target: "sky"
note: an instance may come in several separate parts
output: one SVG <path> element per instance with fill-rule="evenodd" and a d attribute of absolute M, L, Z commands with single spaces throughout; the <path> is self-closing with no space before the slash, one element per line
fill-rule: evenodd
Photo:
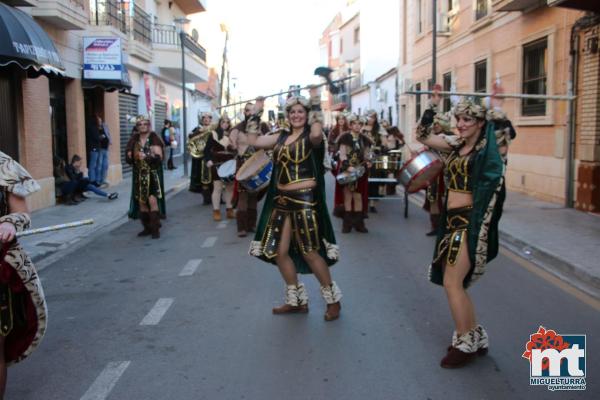
<path fill-rule="evenodd" d="M 228 26 L 229 32 L 228 57 L 231 77 L 237 77 L 236 86 L 246 98 L 274 93 L 280 90 L 287 90 L 288 86 L 294 84 L 304 85 L 319 82 L 319 78 L 313 75 L 314 69 L 319 66 L 319 40 L 323 31 L 338 11 L 344 8 L 347 0 L 205 0 L 206 12 L 192 16 L 192 27 L 199 31 L 201 44 L 207 49 L 208 65 L 217 67 L 219 74 L 225 38 L 225 34 L 220 31 L 219 25 L 222 21 Z"/>

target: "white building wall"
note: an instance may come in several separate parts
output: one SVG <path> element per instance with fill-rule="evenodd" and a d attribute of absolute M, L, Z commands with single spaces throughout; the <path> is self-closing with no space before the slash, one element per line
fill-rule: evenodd
<path fill-rule="evenodd" d="M 360 1 L 360 48 L 361 70 L 363 77 L 363 83 L 371 82 L 398 64 L 398 54 L 400 40 L 398 20 L 400 1 Z"/>
<path fill-rule="evenodd" d="M 396 74 L 394 74 L 377 83 L 376 87 L 375 108 L 380 116 L 382 110 L 384 113 L 384 118 L 390 120 L 389 111 L 391 106 L 391 125 L 398 125 L 398 114 L 396 101 L 395 97 L 396 93 Z"/>
<path fill-rule="evenodd" d="M 352 113 L 363 114 L 366 110 L 371 108 L 370 103 L 370 90 L 364 90 L 351 96 L 352 102 Z"/>

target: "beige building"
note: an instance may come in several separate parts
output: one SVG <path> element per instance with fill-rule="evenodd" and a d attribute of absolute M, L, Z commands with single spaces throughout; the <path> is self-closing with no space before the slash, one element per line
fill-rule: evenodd
<path fill-rule="evenodd" d="M 568 101 L 506 99 L 504 107 L 519 134 L 511 148 L 508 165 L 507 182 L 509 189 L 557 203 L 567 203 L 571 196 L 577 209 L 600 211 L 600 161 L 599 86 L 598 17 L 591 15 L 584 19 L 585 11 L 563 8 L 570 0 L 548 1 L 562 6 L 550 6 L 543 0 L 439 0 L 437 39 L 437 82 L 446 90 L 454 89 L 460 92 L 491 92 L 493 82 L 499 78 L 506 92 L 552 95 L 568 93 L 570 81 L 576 82 L 576 112 L 571 114 Z M 425 90 L 431 86 L 432 62 L 432 2 L 423 0 L 400 0 L 400 58 L 398 68 L 400 93 L 408 89 Z M 412 132 L 427 100 L 425 96 L 404 95 L 399 98 L 400 126 Z M 450 107 L 450 99 L 444 101 L 444 110 Z M 572 64 L 576 74 L 569 73 Z M 591 3 L 578 2 L 594 8 Z M 572 151 L 569 144 L 572 140 L 574 144 Z"/>
<path fill-rule="evenodd" d="M 53 43 L 60 58 L 59 65 L 63 69 L 56 74 L 46 74 L 33 78 L 34 66 L 26 73 L 12 64 L 0 63 L 0 122 L 0 141 L 2 149 L 21 162 L 39 182 L 43 189 L 29 199 L 33 209 L 55 205 L 55 188 L 53 172 L 53 160 L 60 158 L 68 161 L 75 153 L 87 159 L 86 132 L 96 113 L 102 116 L 107 124 L 112 138 L 109 154 L 110 166 L 107 180 L 113 184 L 119 182 L 127 171 L 123 150 L 133 126 L 129 118 L 139 113 L 148 113 L 152 116 L 154 128 L 160 131 L 163 119 L 168 118 L 180 123 L 182 105 L 180 36 L 174 19 L 206 10 L 200 0 L 157 1 L 151 0 L 122 1 L 116 0 L 9 0 L 0 2 L 6 7 L 3 12 L 21 11 L 32 17 Z M 210 97 L 195 89 L 194 84 L 207 81 L 206 53 L 192 27 L 183 24 L 185 51 L 185 80 L 188 93 L 188 128 L 197 125 L 197 113 L 210 107 Z M 119 44 L 118 62 L 96 61 L 92 64 L 84 64 L 84 55 L 100 42 Z M 35 48 L 38 54 L 47 50 Z"/>

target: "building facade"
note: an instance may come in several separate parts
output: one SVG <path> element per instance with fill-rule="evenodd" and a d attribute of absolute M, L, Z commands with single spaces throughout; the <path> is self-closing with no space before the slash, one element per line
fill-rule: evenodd
<path fill-rule="evenodd" d="M 210 106 L 210 99 L 195 89 L 195 84 L 207 80 L 206 54 L 193 28 L 182 23 L 179 27 L 174 21 L 187 15 L 204 11 L 204 5 L 199 0 L 180 0 L 165 2 L 146 0 L 127 1 L 103 0 L 11 0 L 0 2 L 11 7 L 15 7 L 31 16 L 53 42 L 64 67 L 60 74 L 50 74 L 32 78 L 30 73 L 20 72 L 17 81 L 7 85 L 8 76 L 13 77 L 14 69 L 0 66 L 0 90 L 18 101 L 12 108 L 0 101 L 0 113 L 15 121 L 10 128 L 1 130 L 8 152 L 26 167 L 39 182 L 43 189 L 29 199 L 32 210 L 55 205 L 53 166 L 58 158 L 68 161 L 75 153 L 87 160 L 86 134 L 96 115 L 101 116 L 108 126 L 112 140 L 108 181 L 112 184 L 118 183 L 129 170 L 124 161 L 124 148 L 133 127 L 132 117 L 140 113 L 150 114 L 155 130 L 160 131 L 164 119 L 170 119 L 181 125 L 182 94 L 181 37 L 185 45 L 185 77 L 188 111 L 188 128 L 197 125 L 197 113 Z M 114 53 L 114 59 L 108 60 L 108 53 Z M 184 29 L 185 34 L 179 35 L 178 28 Z M 6 127 L 6 119 L 1 122 Z"/>

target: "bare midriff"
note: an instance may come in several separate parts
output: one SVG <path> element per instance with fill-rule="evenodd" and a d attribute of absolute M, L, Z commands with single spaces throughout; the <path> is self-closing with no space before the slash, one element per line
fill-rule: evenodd
<path fill-rule="evenodd" d="M 447 209 L 454 209 L 471 206 L 473 205 L 473 198 L 472 193 L 456 191 L 449 189 L 447 193 L 448 198 L 447 201 Z"/>

